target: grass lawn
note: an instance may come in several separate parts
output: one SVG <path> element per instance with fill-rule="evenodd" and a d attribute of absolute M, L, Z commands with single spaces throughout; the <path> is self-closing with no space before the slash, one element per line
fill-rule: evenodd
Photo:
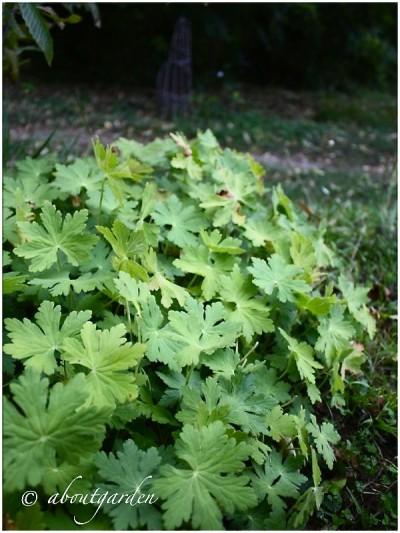
<path fill-rule="evenodd" d="M 363 346 L 368 358 L 363 375 L 354 377 L 346 392 L 347 402 L 345 406 L 332 407 L 332 414 L 343 437 L 336 449 L 338 461 L 333 474 L 337 479 L 346 478 L 346 486 L 337 494 L 328 496 L 310 524 L 313 529 L 397 529 L 397 403 L 396 316 L 397 312 L 396 181 L 396 99 L 386 94 L 364 93 L 354 96 L 325 93 L 298 93 L 235 86 L 209 94 L 199 94 L 194 97 L 192 115 L 172 121 L 159 119 L 152 94 L 118 88 L 46 86 L 26 84 L 18 88 L 5 87 L 4 108 L 7 118 L 5 141 L 5 160 L 10 162 L 23 156 L 56 151 L 59 158 L 67 160 L 91 151 L 90 138 L 98 134 L 103 141 L 110 142 L 122 135 L 144 141 L 177 129 L 190 136 L 198 129 L 211 128 L 222 144 L 251 152 L 266 168 L 266 184 L 281 182 L 286 192 L 315 220 L 326 219 L 328 237 L 334 244 L 346 268 L 358 281 L 369 285 L 371 302 L 377 322 L 377 335 L 373 340 L 363 339 Z"/>

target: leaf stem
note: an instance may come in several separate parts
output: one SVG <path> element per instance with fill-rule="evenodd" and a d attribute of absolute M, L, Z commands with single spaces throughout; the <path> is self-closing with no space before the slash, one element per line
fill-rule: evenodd
<path fill-rule="evenodd" d="M 192 364 L 189 368 L 189 369 L 186 376 L 186 385 L 188 385 L 192 375 L 194 369 L 194 365 Z"/>
<path fill-rule="evenodd" d="M 130 308 L 129 303 L 127 299 L 125 299 L 126 311 L 128 323 L 129 331 L 129 335 L 131 343 L 133 344 L 132 324 L 131 319 Z"/>
<path fill-rule="evenodd" d="M 71 311 L 73 310 L 74 306 L 74 293 L 72 289 L 71 288 L 68 294 L 68 305 Z"/>
<path fill-rule="evenodd" d="M 244 367 L 246 363 L 247 359 L 252 352 L 256 349 L 259 343 L 258 340 L 250 349 L 241 359 L 239 363 L 241 367 Z"/>
<path fill-rule="evenodd" d="M 288 373 L 289 368 L 289 364 L 288 363 L 286 368 L 278 378 L 278 382 L 279 381 Z"/>
<path fill-rule="evenodd" d="M 280 406 L 283 408 L 284 408 L 292 404 L 297 397 L 297 395 L 294 396 L 294 397 L 289 400 L 285 403 Z"/>
<path fill-rule="evenodd" d="M 320 391 L 330 377 L 330 375 L 331 374 L 327 373 L 321 382 L 319 386 Z"/>
<path fill-rule="evenodd" d="M 59 255 L 59 251 L 57 249 L 57 268 L 60 273 L 62 269 L 62 267 L 61 260 Z"/>
<path fill-rule="evenodd" d="M 106 179 L 105 177 L 102 182 L 101 190 L 100 195 L 98 211 L 99 211 L 98 218 L 98 222 L 100 225 L 101 221 L 101 216 L 102 206 L 104 194 L 104 191 Z"/>
<path fill-rule="evenodd" d="M 198 278 L 198 276 L 196 273 L 192 278 L 187 287 L 188 288 L 189 288 L 193 285 L 194 281 Z"/>

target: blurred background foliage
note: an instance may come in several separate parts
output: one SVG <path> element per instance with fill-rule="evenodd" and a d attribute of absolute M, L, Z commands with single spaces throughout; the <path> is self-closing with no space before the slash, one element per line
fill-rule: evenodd
<path fill-rule="evenodd" d="M 184 15 L 191 21 L 193 36 L 193 65 L 195 88 L 209 89 L 224 83 L 241 82 L 282 86 L 292 89 L 319 89 L 324 86 L 333 89 L 348 89 L 360 84 L 375 89 L 396 89 L 397 7 L 395 3 L 368 3 L 354 4 L 345 2 L 328 4 L 303 3 L 261 4 L 137 4 L 112 3 L 98 4 L 102 23 L 101 31 L 91 16 L 84 15 L 79 24 L 70 25 L 65 32 L 63 25 L 55 24 L 52 33 L 57 47 L 51 72 L 41 56 L 35 53 L 26 67 L 27 73 L 45 81 L 51 79 L 86 82 L 94 79 L 99 82 L 121 83 L 145 87 L 154 87 L 156 73 L 167 54 L 172 31 L 178 17 Z M 39 4 L 55 9 L 61 18 L 70 16 L 71 6 L 80 4 Z"/>
<path fill-rule="evenodd" d="M 68 25 L 79 23 L 82 19 L 77 12 L 82 10 L 90 13 L 97 28 L 101 26 L 100 17 L 97 4 L 89 3 L 85 4 L 77 3 L 64 3 L 56 5 L 29 3 L 25 2 L 19 3 L 6 2 L 2 7 L 3 37 L 3 72 L 15 82 L 19 80 L 21 67 L 29 63 L 26 56 L 33 52 L 42 52 L 48 65 L 51 66 L 54 55 L 54 47 L 51 29 L 57 27 L 62 30 Z M 60 7 L 64 14 L 60 14 Z"/>
<path fill-rule="evenodd" d="M 36 4 L 53 41 L 54 55 L 50 69 L 44 55 L 29 50 L 18 51 L 18 47 L 39 45 L 32 35 L 10 43 L 15 37 L 12 32 L 3 41 L 3 53 L 15 44 L 21 82 L 3 84 L 3 164 L 6 173 L 16 159 L 46 155 L 64 163 L 91 153 L 90 138 L 96 134 L 106 143 L 123 136 L 146 142 L 176 129 L 191 137 L 200 129 L 212 128 L 222 145 L 251 152 L 266 169 L 265 181 L 268 188 L 277 182 L 315 221 L 326 220 L 328 240 L 346 262 L 353 277 L 371 288 L 369 295 L 378 326 L 376 339 L 363 341 L 367 358 L 363 376 L 355 376 L 348 390 L 346 406 L 332 413 L 343 437 L 337 449 L 337 475 L 348 480 L 340 494 L 329 496 L 309 526 L 313 529 L 397 529 L 397 249 L 396 245 L 397 197 L 397 3 L 344 4 L 283 3 L 279 4 L 97 4 L 98 13 L 94 4 Z M 155 105 L 155 76 L 166 58 L 174 25 L 180 15 L 188 16 L 192 25 L 194 86 L 191 115 L 164 120 Z M 25 23 L 16 3 L 3 5 L 3 31 L 7 24 L 6 11 L 14 12 L 21 33 L 26 35 Z M 48 9 L 53 9 L 58 18 L 51 17 Z M 72 12 L 81 18 L 68 19 Z"/>

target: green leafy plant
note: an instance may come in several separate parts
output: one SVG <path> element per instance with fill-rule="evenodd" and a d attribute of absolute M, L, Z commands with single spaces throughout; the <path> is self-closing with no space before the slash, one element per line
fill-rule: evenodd
<path fill-rule="evenodd" d="M 21 61 L 19 57 L 27 52 L 38 51 L 42 52 L 49 66 L 53 63 L 54 47 L 50 29 L 55 25 L 62 29 L 68 24 L 75 24 L 81 22 L 81 16 L 74 11 L 83 8 L 92 14 L 96 26 L 100 27 L 100 18 L 98 9 L 95 3 L 83 4 L 64 3 L 60 5 L 65 12 L 64 16 L 59 14 L 52 6 L 36 3 L 23 2 L 19 3 L 8 3 L 3 6 L 4 33 L 3 37 L 4 53 L 4 70 L 9 73 L 14 81 L 18 79 L 21 65 L 27 60 Z"/>
<path fill-rule="evenodd" d="M 65 525 L 72 509 L 55 509 L 46 504 L 46 495 L 63 488 L 78 474 L 86 490 L 136 491 L 152 491 L 156 501 L 133 508 L 124 503 L 107 502 L 92 520 L 115 528 L 216 529 L 245 529 L 304 528 L 326 495 L 335 493 L 346 482 L 335 470 L 335 447 L 341 438 L 335 426 L 334 409 L 344 405 L 346 382 L 350 373 L 359 373 L 364 357 L 357 342 L 366 330 L 373 337 L 375 325 L 367 306 L 366 288 L 357 286 L 322 238 L 323 229 L 298 210 L 280 186 L 270 190 L 262 169 L 249 155 L 222 148 L 209 130 L 189 141 L 179 134 L 144 145 L 121 138 L 108 148 L 94 141 L 95 156 L 61 165 L 48 158 L 20 161 L 5 179 L 4 212 L 6 312 L 4 447 L 5 490 L 11 509 L 17 509 L 21 490 L 39 488 L 42 524 L 49 528 Z"/>

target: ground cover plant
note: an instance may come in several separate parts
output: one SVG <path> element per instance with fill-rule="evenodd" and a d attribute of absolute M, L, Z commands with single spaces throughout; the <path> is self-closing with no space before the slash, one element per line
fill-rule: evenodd
<path fill-rule="evenodd" d="M 209 129 L 190 142 L 180 133 L 145 144 L 121 138 L 109 147 L 94 139 L 94 155 L 65 164 L 50 156 L 19 161 L 4 180 L 5 293 L 6 369 L 4 425 L 5 487 L 10 523 L 36 523 L 38 529 L 72 526 L 74 519 L 117 529 L 243 529 L 304 528 L 324 501 L 337 497 L 347 482 L 346 474 L 335 468 L 341 433 L 331 411 L 346 410 L 346 385 L 352 375 L 359 375 L 365 359 L 363 341 L 375 338 L 375 321 L 368 307 L 368 290 L 349 274 L 353 265 L 326 240 L 327 222 L 315 220 L 307 206 L 295 206 L 279 185 L 272 187 L 261 165 L 248 155 L 221 147 Z M 56 507 L 46 503 L 51 493 L 60 492 L 79 474 L 84 478 L 76 485 L 76 492 L 89 493 L 96 488 L 126 494 L 142 481 L 142 493 L 154 494 L 158 501 L 135 506 L 106 504 L 93 516 L 97 507 L 74 503 Z M 39 493 L 38 505 L 21 510 L 20 494 L 32 488 Z"/>

